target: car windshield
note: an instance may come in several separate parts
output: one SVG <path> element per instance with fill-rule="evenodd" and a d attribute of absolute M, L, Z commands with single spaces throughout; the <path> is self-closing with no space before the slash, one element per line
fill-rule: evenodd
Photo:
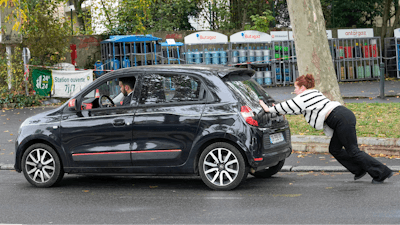
<path fill-rule="evenodd" d="M 98 87 L 87 94 L 84 98 L 85 99 L 95 98 L 96 96 L 96 91 L 100 92 L 97 94 L 102 95 L 106 95 L 112 98 L 114 98 L 119 94 L 121 93 L 119 84 L 118 79 L 114 78 L 113 79 L 106 81 Z"/>
<path fill-rule="evenodd" d="M 249 106 L 253 111 L 258 112 L 262 109 L 259 103 L 259 99 L 263 99 L 266 103 L 269 102 L 273 102 L 273 100 L 265 91 L 255 80 L 250 78 L 250 76 L 244 75 L 240 76 L 238 75 L 231 75 L 224 81 L 228 86 L 240 100 L 243 104 Z"/>

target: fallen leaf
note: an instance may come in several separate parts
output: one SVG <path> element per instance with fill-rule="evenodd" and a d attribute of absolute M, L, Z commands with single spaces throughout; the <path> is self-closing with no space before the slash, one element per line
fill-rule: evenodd
<path fill-rule="evenodd" d="M 333 189 L 333 187 L 326 187 L 326 189 Z"/>
<path fill-rule="evenodd" d="M 7 130 L 5 131 L 3 132 L 10 132 Z"/>
<path fill-rule="evenodd" d="M 157 188 L 159 186 L 148 186 L 151 188 Z"/>
<path fill-rule="evenodd" d="M 88 190 L 83 190 L 83 192 L 88 193 L 90 191 Z"/>

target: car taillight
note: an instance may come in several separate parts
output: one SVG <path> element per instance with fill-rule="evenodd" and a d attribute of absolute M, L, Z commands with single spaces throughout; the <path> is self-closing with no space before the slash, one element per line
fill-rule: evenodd
<path fill-rule="evenodd" d="M 258 122 L 257 121 L 253 119 L 253 113 L 251 109 L 249 108 L 251 107 L 246 106 L 242 106 L 241 109 L 241 114 L 247 123 L 254 126 L 258 126 Z"/>

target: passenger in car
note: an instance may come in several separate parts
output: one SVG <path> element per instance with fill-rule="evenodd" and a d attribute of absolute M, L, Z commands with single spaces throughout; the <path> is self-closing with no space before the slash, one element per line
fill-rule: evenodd
<path fill-rule="evenodd" d="M 367 173 L 373 178 L 372 183 L 383 183 L 384 180 L 391 177 L 394 173 L 388 167 L 359 149 L 358 147 L 356 131 L 356 118 L 353 112 L 335 101 L 331 101 L 320 92 L 314 88 L 315 84 L 314 78 L 312 74 L 307 74 L 297 78 L 295 82 L 295 92 L 297 96 L 291 99 L 269 107 L 260 99 L 260 104 L 265 112 L 296 115 L 303 114 L 307 122 L 313 127 L 318 130 L 324 129 L 325 134 L 332 137 L 329 146 L 329 151 L 334 157 L 340 163 L 352 173 L 355 174 L 354 180 L 360 179 Z"/>
<path fill-rule="evenodd" d="M 132 98 L 132 94 L 134 89 L 135 83 L 135 78 L 133 77 L 125 77 L 119 79 L 119 85 L 121 88 L 121 92 L 125 97 L 123 100 L 121 105 L 124 106 L 129 106 Z"/>

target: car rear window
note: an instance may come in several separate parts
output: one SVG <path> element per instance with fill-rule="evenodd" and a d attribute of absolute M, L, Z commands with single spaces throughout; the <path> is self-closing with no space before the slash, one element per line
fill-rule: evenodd
<path fill-rule="evenodd" d="M 243 105 L 249 106 L 253 111 L 258 112 L 262 109 L 259 103 L 259 99 L 263 99 L 265 103 L 270 103 L 275 102 L 258 83 L 248 75 L 231 75 L 224 78 L 224 81 Z"/>

